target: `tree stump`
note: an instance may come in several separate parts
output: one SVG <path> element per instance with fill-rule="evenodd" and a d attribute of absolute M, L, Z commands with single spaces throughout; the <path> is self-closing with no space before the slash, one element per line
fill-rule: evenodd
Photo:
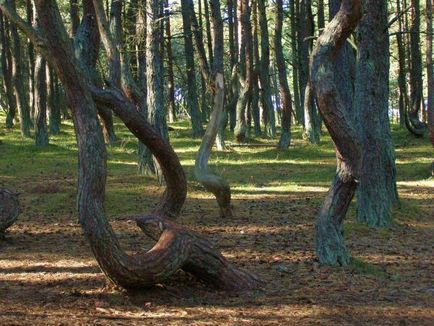
<path fill-rule="evenodd" d="M 18 197 L 19 196 L 6 189 L 0 187 L 0 239 L 4 238 L 4 234 L 7 228 L 9 228 L 16 220 L 20 212 Z"/>

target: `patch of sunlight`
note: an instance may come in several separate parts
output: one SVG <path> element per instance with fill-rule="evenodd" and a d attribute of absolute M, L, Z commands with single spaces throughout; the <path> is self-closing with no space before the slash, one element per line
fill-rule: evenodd
<path fill-rule="evenodd" d="M 397 182 L 398 186 L 417 187 L 425 187 L 434 188 L 434 178 L 430 178 L 425 180 L 407 181 L 399 181 Z"/>
<path fill-rule="evenodd" d="M 263 192 L 269 193 L 270 192 L 276 193 L 276 194 L 284 192 L 311 192 L 320 193 L 327 192 L 329 188 L 321 186 L 306 186 L 295 184 L 284 184 L 273 186 L 257 187 L 256 185 L 248 184 L 243 185 L 234 186 L 230 189 L 241 191 L 248 191 L 260 193 Z"/>

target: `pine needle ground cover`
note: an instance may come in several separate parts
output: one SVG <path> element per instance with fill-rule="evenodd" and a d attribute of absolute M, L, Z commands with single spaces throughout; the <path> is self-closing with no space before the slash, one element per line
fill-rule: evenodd
<path fill-rule="evenodd" d="M 210 165 L 214 172 L 224 176 L 232 186 L 235 214 L 231 219 L 220 219 L 216 202 L 193 178 L 194 159 L 201 141 L 190 139 L 191 130 L 186 122 L 171 124 L 170 140 L 179 156 L 188 178 L 189 195 L 179 222 L 208 236 L 229 260 L 239 266 L 255 272 L 265 283 L 263 291 L 235 294 L 213 291 L 181 271 L 168 282 L 149 290 L 132 293 L 121 292 L 107 285 L 77 222 L 76 204 L 77 150 L 72 125 L 65 123 L 59 136 L 52 137 L 48 149 L 36 149 L 33 140 L 21 138 L 18 130 L 0 129 L 0 186 L 19 192 L 22 211 L 18 221 L 0 244 L 0 325 L 111 325 L 161 325 L 208 324 L 213 325 L 324 324 L 431 325 L 434 318 L 434 180 L 428 176 L 433 153 L 427 139 L 415 139 L 405 131 L 394 126 L 393 135 L 396 147 L 398 182 L 401 206 L 393 211 L 393 225 L 386 229 L 372 229 L 356 222 L 354 203 L 345 224 L 345 239 L 353 258 L 349 268 L 334 268 L 319 266 L 314 257 L 314 222 L 335 170 L 334 148 L 327 135 L 319 146 L 308 145 L 302 138 L 300 129 L 295 130 L 293 144 L 287 152 L 275 150 L 276 139 L 256 138 L 251 146 L 238 146 L 228 137 L 228 150 L 212 154 Z M 164 189 L 153 178 L 136 175 L 136 139 L 117 122 L 116 127 L 121 142 L 108 148 L 108 175 L 106 209 L 122 245 L 132 253 L 148 249 L 154 244 L 126 217 L 148 212 Z M 5 126 L 5 115 L 0 113 L 0 125 Z"/>

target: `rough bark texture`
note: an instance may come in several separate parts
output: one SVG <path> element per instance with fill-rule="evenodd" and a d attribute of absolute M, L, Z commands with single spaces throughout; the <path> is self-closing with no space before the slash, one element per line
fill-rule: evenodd
<path fill-rule="evenodd" d="M 163 281 L 179 268 L 183 268 L 209 283 L 222 288 L 233 290 L 250 289 L 259 285 L 257 279 L 250 274 L 238 270 L 225 261 L 223 257 L 206 241 L 178 227 L 166 218 L 171 213 L 178 214 L 186 195 L 186 181 L 178 159 L 170 146 L 143 118 L 121 90 L 114 86 L 104 89 L 91 85 L 91 80 L 73 55 L 73 50 L 60 16 L 56 3 L 52 0 L 36 0 L 36 7 L 39 13 L 41 28 L 47 39 L 43 40 L 29 32 L 39 42 L 45 42 L 40 48 L 46 52 L 47 56 L 62 82 L 71 108 L 79 148 L 78 205 L 80 222 L 101 269 L 114 284 L 127 288 L 148 287 Z M 113 230 L 105 217 L 104 206 L 106 171 L 106 153 L 101 128 L 98 122 L 95 101 L 111 105 L 114 110 L 127 126 L 155 155 L 162 167 L 168 186 L 178 198 L 163 196 L 162 202 L 167 205 L 164 210 L 156 210 L 154 218 L 137 220 L 140 226 L 154 222 L 162 232 L 157 243 L 147 253 L 139 255 L 128 255 L 122 250 Z M 108 38 L 107 47 L 112 45 Z M 49 33 L 55 29 L 56 33 Z M 100 23 L 103 29 L 108 30 Z"/>
<path fill-rule="evenodd" d="M 20 208 L 17 194 L 15 194 L 8 190 L 0 187 L 0 240 L 4 238 L 5 231 L 14 224 L 17 219 L 20 212 Z"/>
<path fill-rule="evenodd" d="M 397 202 L 396 173 L 394 147 L 391 136 L 388 116 L 389 100 L 389 45 L 387 3 L 382 1 L 370 0 L 362 0 L 363 17 L 360 22 L 357 35 L 358 55 L 354 107 L 355 119 L 363 148 L 361 172 L 357 192 L 357 219 L 373 227 L 383 227 L 389 225 L 391 221 L 391 206 Z"/>
<path fill-rule="evenodd" d="M 291 124 L 292 102 L 291 94 L 288 86 L 286 66 L 283 52 L 282 43 L 283 12 L 283 0 L 276 0 L 275 15 L 275 29 L 274 44 L 276 63 L 278 75 L 280 96 L 282 100 L 281 117 L 281 134 L 278 146 L 279 149 L 287 149 L 291 142 Z"/>
<path fill-rule="evenodd" d="M 350 108 L 346 107 L 337 89 L 335 71 L 335 59 L 346 40 L 356 27 L 361 17 L 360 2 L 356 0 L 343 0 L 339 11 L 331 22 L 326 26 L 324 31 L 317 41 L 311 60 L 311 81 L 318 105 L 326 126 L 334 142 L 338 161 L 337 173 L 320 212 L 316 225 L 316 253 L 321 263 L 332 265 L 347 265 L 349 261 L 348 253 L 343 240 L 343 234 L 342 223 L 355 192 L 359 175 L 361 160 L 361 145 L 350 114 Z"/>

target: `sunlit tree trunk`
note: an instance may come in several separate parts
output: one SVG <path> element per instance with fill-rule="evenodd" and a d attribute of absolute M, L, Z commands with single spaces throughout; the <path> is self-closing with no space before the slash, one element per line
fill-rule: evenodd
<path fill-rule="evenodd" d="M 277 70 L 279 82 L 279 90 L 282 101 L 282 105 L 281 109 L 282 113 L 281 118 L 281 134 L 278 146 L 279 149 L 287 149 L 291 142 L 291 124 L 292 102 L 291 94 L 288 86 L 286 66 L 283 52 L 282 43 L 283 15 L 283 0 L 276 0 L 275 11 L 275 25 L 274 46 Z"/>
<path fill-rule="evenodd" d="M 8 107 L 6 118 L 6 128 L 12 128 L 14 125 L 14 120 L 16 113 L 16 97 L 14 96 L 14 92 L 12 76 L 12 59 L 10 45 L 10 41 L 8 24 L 1 11 L 0 12 L 0 43 L 2 44 L 1 53 L 1 63 L 2 73 L 4 80 L 4 87 L 6 95 Z"/>

